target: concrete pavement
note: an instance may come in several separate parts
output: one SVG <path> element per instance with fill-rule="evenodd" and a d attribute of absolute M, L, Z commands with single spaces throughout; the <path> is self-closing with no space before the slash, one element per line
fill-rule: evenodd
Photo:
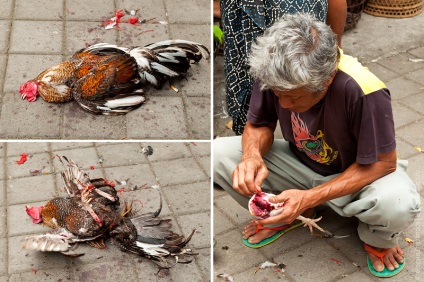
<path fill-rule="evenodd" d="M 73 53 L 89 44 L 105 42 L 126 46 L 141 46 L 151 43 L 169 39 L 185 39 L 201 43 L 210 48 L 210 0 L 190 0 L 186 1 L 166 0 L 148 0 L 144 1 L 128 0 L 94 0 L 90 1 L 50 0 L 0 0 L 0 139 L 63 139 L 67 140 L 96 139 L 151 139 L 183 139 L 210 140 L 210 62 L 203 61 L 193 66 L 185 79 L 178 80 L 173 84 L 181 91 L 177 93 L 166 84 L 161 90 L 149 89 L 146 94 L 147 102 L 138 109 L 124 116 L 96 116 L 85 112 L 74 102 L 62 104 L 48 104 L 40 98 L 32 104 L 19 98 L 19 85 L 35 77 L 45 69 L 70 57 Z M 139 19 L 155 19 L 137 26 L 121 23 L 121 30 L 106 30 L 99 24 L 113 16 L 114 11 L 119 9 L 138 10 Z"/>
<path fill-rule="evenodd" d="M 210 142 L 184 143 L 90 143 L 86 142 L 80 143 L 15 143 L 0 143 L 0 281 L 164 281 L 210 281 Z M 72 258 L 63 255 L 21 250 L 22 239 L 29 234 L 42 234 L 50 230 L 46 227 L 32 223 L 25 211 L 25 205 L 42 205 L 55 196 L 64 195 L 63 185 L 60 175 L 61 165 L 57 158 L 53 159 L 54 154 L 64 155 L 76 162 L 93 178 L 102 177 L 112 180 L 127 181 L 125 188 L 119 195 L 122 199 L 135 200 L 135 207 L 144 213 L 154 211 L 158 208 L 160 194 L 163 201 L 162 217 L 173 219 L 173 230 L 187 236 L 194 227 L 196 231 L 189 245 L 199 253 L 190 264 L 179 264 L 168 271 L 162 271 L 157 275 L 158 267 L 146 258 L 123 252 L 108 240 L 106 250 L 100 250 L 81 244 L 77 250 L 85 253 L 84 257 Z M 154 154 L 148 157 L 140 151 L 147 145 L 153 146 Z M 140 188 L 144 183 L 148 186 L 160 185 L 160 189 L 142 189 L 128 191 L 136 185 Z M 22 165 L 15 164 L 23 152 L 29 154 L 28 160 Z M 40 175 L 32 176 L 30 171 L 42 170 Z"/>
<path fill-rule="evenodd" d="M 323 206 L 317 209 L 319 215 L 323 216 L 322 223 L 323 227 L 338 235 L 351 235 L 343 239 L 322 239 L 311 236 L 306 229 L 298 228 L 285 235 L 277 241 L 263 248 L 256 250 L 245 247 L 241 241 L 241 232 L 250 218 L 249 214 L 219 188 L 214 187 L 214 235 L 217 243 L 214 249 L 214 277 L 220 273 L 228 273 L 233 275 L 235 281 L 275 281 L 279 279 L 286 281 L 378 281 L 368 270 L 366 264 L 366 254 L 356 232 L 357 220 L 340 217 L 330 209 Z M 424 147 L 424 85 L 423 81 L 424 71 L 424 14 L 408 19 L 394 19 L 380 18 L 362 14 L 362 18 L 359 22 L 357 28 L 344 34 L 342 45 L 345 53 L 356 57 L 387 84 L 391 91 L 396 130 L 397 148 L 398 158 L 409 160 L 408 173 L 415 183 L 421 195 L 424 204 L 424 178 L 421 170 L 424 165 L 424 155 L 413 147 Z M 406 268 L 399 274 L 389 281 L 422 281 L 424 274 L 423 270 L 424 260 L 424 216 L 422 212 L 410 228 L 401 233 L 399 242 L 406 254 Z M 225 99 L 224 79 L 222 69 L 223 61 L 222 57 L 218 57 L 214 62 L 214 136 L 230 136 L 234 134 L 224 126 L 230 120 L 222 109 Z M 262 269 L 255 274 L 256 267 L 267 260 L 286 264 L 285 273 L 275 272 L 271 269 Z M 412 238 L 414 242 L 410 247 L 404 238 Z M 275 136 L 282 136 L 278 131 Z"/>

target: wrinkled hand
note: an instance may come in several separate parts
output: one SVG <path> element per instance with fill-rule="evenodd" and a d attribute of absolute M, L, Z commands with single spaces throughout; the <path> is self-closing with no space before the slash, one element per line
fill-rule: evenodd
<path fill-rule="evenodd" d="M 257 156 L 252 156 L 242 160 L 242 162 L 238 164 L 232 174 L 233 184 L 233 188 L 239 193 L 246 196 L 250 196 L 257 193 L 261 192 L 261 187 L 264 180 L 268 175 L 268 170 L 262 158 Z"/>
<path fill-rule="evenodd" d="M 278 195 L 270 197 L 270 202 L 274 203 L 278 203 L 285 202 L 283 210 L 280 214 L 261 220 L 259 220 L 256 222 L 262 225 L 266 225 L 278 223 L 282 223 L 289 224 L 291 223 L 308 208 L 305 198 L 307 191 L 294 189 L 290 189 L 285 191 L 284 191 Z"/>

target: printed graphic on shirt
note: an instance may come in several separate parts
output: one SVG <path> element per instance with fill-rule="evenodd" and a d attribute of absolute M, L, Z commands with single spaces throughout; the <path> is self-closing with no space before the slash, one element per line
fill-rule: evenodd
<path fill-rule="evenodd" d="M 317 162 L 322 164 L 329 165 L 336 159 L 338 155 L 338 151 L 334 151 L 325 141 L 323 132 L 320 130 L 318 130 L 316 136 L 310 134 L 308 127 L 300 117 L 298 113 L 292 112 L 291 115 L 291 119 L 293 134 L 296 146 L 301 151 L 305 152 L 308 156 L 308 157 Z"/>

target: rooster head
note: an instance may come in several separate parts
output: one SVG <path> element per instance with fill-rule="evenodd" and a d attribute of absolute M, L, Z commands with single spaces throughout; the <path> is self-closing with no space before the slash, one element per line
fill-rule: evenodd
<path fill-rule="evenodd" d="M 30 102 L 32 102 L 36 100 L 38 93 L 38 86 L 36 82 L 32 81 L 28 81 L 20 86 L 19 94 L 20 93 L 22 99 L 26 99 L 25 98 Z"/>
<path fill-rule="evenodd" d="M 42 215 L 41 217 L 41 212 L 44 207 L 42 206 L 38 207 L 30 206 L 26 206 L 26 211 L 29 216 L 33 219 L 33 223 L 38 223 L 36 224 L 43 222 Z"/>

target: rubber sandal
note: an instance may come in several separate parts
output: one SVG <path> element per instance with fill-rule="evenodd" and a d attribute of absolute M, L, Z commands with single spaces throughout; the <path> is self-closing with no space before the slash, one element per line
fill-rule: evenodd
<path fill-rule="evenodd" d="M 259 224 L 256 225 L 256 227 L 255 234 L 256 234 L 261 230 L 277 230 L 279 231 L 272 236 L 261 241 L 261 242 L 254 244 L 249 243 L 247 239 L 242 238 L 243 243 L 248 247 L 253 248 L 260 248 L 269 244 L 275 241 L 283 235 L 287 233 L 287 232 L 296 228 L 303 225 L 303 224 L 302 220 L 298 222 L 281 226 L 277 227 L 265 227 Z M 315 210 L 312 217 L 313 218 L 317 217 L 316 216 Z"/>
<path fill-rule="evenodd" d="M 368 255 L 367 258 L 367 264 L 370 271 L 374 276 L 382 278 L 388 278 L 396 275 L 402 271 L 405 265 L 405 257 L 403 257 L 403 262 L 398 265 L 400 266 L 392 271 L 388 270 L 385 266 L 383 271 L 379 272 L 375 270 L 369 257 Z M 364 243 L 365 251 L 374 255 L 380 258 L 381 262 L 384 264 L 383 258 L 386 253 L 387 253 L 389 249 L 384 249 L 380 252 L 378 251 L 373 247 L 369 245 Z"/>

